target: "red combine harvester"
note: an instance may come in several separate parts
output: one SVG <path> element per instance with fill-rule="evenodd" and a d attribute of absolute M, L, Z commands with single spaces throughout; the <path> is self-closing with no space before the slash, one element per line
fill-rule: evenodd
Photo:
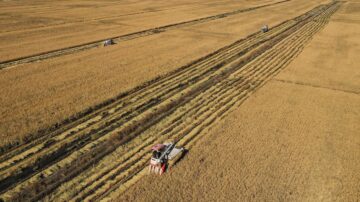
<path fill-rule="evenodd" d="M 183 149 L 185 148 L 176 148 L 174 143 L 165 143 L 163 144 L 158 144 L 154 146 L 151 148 L 153 152 L 152 155 L 150 162 L 149 168 L 149 172 L 161 175 L 162 174 L 168 170 L 170 166 L 170 164 L 174 164 L 182 155 L 185 150 Z"/>

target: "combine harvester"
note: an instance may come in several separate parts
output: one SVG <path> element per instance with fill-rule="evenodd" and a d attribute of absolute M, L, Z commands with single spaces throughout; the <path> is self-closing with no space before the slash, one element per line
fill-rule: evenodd
<path fill-rule="evenodd" d="M 116 44 L 113 39 L 108 39 L 104 41 L 103 45 L 104 47 L 107 46 L 115 45 Z"/>
<path fill-rule="evenodd" d="M 169 171 L 170 167 L 171 166 L 175 164 L 183 155 L 185 153 L 185 149 L 183 148 L 179 148 L 175 147 L 175 143 L 165 143 L 163 144 L 158 144 L 154 146 L 150 149 L 153 151 L 152 156 L 150 160 L 149 171 L 151 173 L 159 174 L 160 175 L 167 171 Z"/>

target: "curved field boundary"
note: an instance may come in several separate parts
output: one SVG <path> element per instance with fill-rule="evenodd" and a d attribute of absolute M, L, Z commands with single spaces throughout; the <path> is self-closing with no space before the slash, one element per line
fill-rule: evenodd
<path fill-rule="evenodd" d="M 124 35 L 111 37 L 82 44 L 65 48 L 55 50 L 36 54 L 22 57 L 5 61 L 0 62 L 0 70 L 6 68 L 16 65 L 35 62 L 64 55 L 72 54 L 78 52 L 91 49 L 96 48 L 103 46 L 103 42 L 108 39 L 113 39 L 116 43 L 121 41 L 125 41 L 160 33 L 163 32 L 184 27 L 207 22 L 246 12 L 275 5 L 287 2 L 292 0 L 285 0 L 277 2 L 254 7 L 243 9 L 233 11 L 215 15 L 183 22 L 172 24 L 167 25 L 149 29 Z"/>
<path fill-rule="evenodd" d="M 67 130 L 38 142 L 30 147 L 21 147 L 4 154 L 0 163 L 0 185 L 1 193 L 0 198 L 7 201 L 20 200 L 27 200 L 36 201 L 45 197 L 49 199 L 61 199 L 65 201 L 99 200 L 111 195 L 113 190 L 122 189 L 140 177 L 149 159 L 149 148 L 152 144 L 170 139 L 189 148 L 195 140 L 203 135 L 202 131 L 207 129 L 217 119 L 222 117 L 234 106 L 245 99 L 265 82 L 294 58 L 317 31 L 321 29 L 338 7 L 338 2 L 317 7 L 301 16 L 283 23 L 266 33 L 257 33 L 245 39 L 226 47 L 182 70 L 147 86 L 140 90 L 128 95 L 106 107 L 97 115 Z"/>

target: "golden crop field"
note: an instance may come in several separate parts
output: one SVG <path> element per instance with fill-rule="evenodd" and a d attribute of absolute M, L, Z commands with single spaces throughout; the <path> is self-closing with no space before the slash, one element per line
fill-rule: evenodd
<path fill-rule="evenodd" d="M 35 1 L 0 1 L 0 115 L 0 201 L 239 201 L 334 201 L 355 201 L 360 199 L 360 96 L 359 50 L 360 22 L 360 3 L 356 1 L 250 0 L 141 1 L 137 0 L 117 1 L 109 0 Z M 147 173 L 152 145 L 170 140 L 187 150 L 186 154 L 169 172 L 159 176 Z M 103 46 L 106 39 L 113 39 L 114 45 Z M 259 30 L 265 24 L 271 29 L 264 32 Z"/>

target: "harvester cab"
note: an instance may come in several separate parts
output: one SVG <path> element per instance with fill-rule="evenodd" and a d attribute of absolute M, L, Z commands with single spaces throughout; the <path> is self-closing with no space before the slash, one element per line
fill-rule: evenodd
<path fill-rule="evenodd" d="M 268 25 L 265 25 L 261 27 L 261 31 L 264 33 L 269 31 L 269 29 Z"/>
<path fill-rule="evenodd" d="M 152 173 L 158 174 L 160 175 L 167 171 L 171 165 L 175 163 L 181 156 L 181 155 L 184 151 L 184 148 L 177 148 L 174 143 L 165 143 L 163 144 L 158 144 L 152 147 L 152 156 L 150 162 L 149 168 L 149 172 Z"/>
<path fill-rule="evenodd" d="M 104 47 L 107 46 L 114 45 L 115 43 L 113 39 L 108 39 L 104 41 L 103 45 Z"/>

